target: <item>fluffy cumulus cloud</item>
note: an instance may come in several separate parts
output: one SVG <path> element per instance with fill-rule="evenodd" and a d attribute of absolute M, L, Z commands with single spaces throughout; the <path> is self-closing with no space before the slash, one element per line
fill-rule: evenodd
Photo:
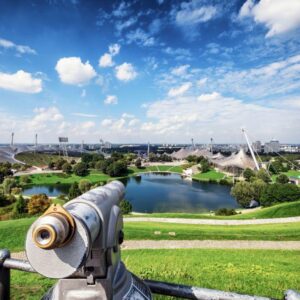
<path fill-rule="evenodd" d="M 34 78 L 31 73 L 28 73 L 22 70 L 20 70 L 15 73 L 11 74 L 7 73 L 1 73 L 0 71 L 0 88 L 13 91 L 27 93 L 32 93 L 30 94 L 38 93 L 42 91 L 42 80 L 37 78 Z"/>
<path fill-rule="evenodd" d="M 34 110 L 35 116 L 29 121 L 28 122 L 29 128 L 40 129 L 38 130 L 49 128 L 49 123 L 55 123 L 63 120 L 64 118 L 62 114 L 57 107 L 53 106 L 54 107 L 49 107 L 47 108 L 43 107 L 35 108 Z"/>
<path fill-rule="evenodd" d="M 109 51 L 101 56 L 99 60 L 99 66 L 104 68 L 107 67 L 111 67 L 115 65 L 115 64 L 113 61 L 113 57 L 118 54 L 119 54 L 121 48 L 119 44 L 113 44 L 109 46 Z"/>
<path fill-rule="evenodd" d="M 126 63 L 124 63 L 120 65 L 115 68 L 116 72 L 116 76 L 118 80 L 123 81 L 130 81 L 136 78 L 138 74 L 137 73 L 133 65 L 130 63 L 124 62 Z"/>
<path fill-rule="evenodd" d="M 300 27 L 300 0 L 262 0 L 257 3 L 254 2 L 254 0 L 247 0 L 243 5 L 240 10 L 239 17 L 242 18 L 247 16 L 253 17 L 256 23 L 260 23 L 265 25 L 269 29 L 265 37 L 270 37 L 288 32 Z"/>
<path fill-rule="evenodd" d="M 104 103 L 109 105 L 112 104 L 116 104 L 118 103 L 118 99 L 117 96 L 113 95 L 109 95 L 105 98 Z"/>
<path fill-rule="evenodd" d="M 26 54 L 36 54 L 36 51 L 30 47 L 25 45 L 20 45 L 16 44 L 13 42 L 12 41 L 0 38 L 0 47 L 3 48 L 8 49 L 12 49 L 16 51 L 19 55 Z"/>
<path fill-rule="evenodd" d="M 275 131 L 277 134 L 277 138 L 281 140 L 294 140 L 295 137 L 291 131 L 300 130 L 299 117 L 299 112 L 293 108 L 286 107 L 274 107 L 253 103 L 248 103 L 232 97 L 225 97 L 216 91 L 212 93 L 190 96 L 183 96 L 172 99 L 157 101 L 149 105 L 147 111 L 147 116 L 150 121 L 144 122 L 141 126 L 141 130 L 149 135 L 155 140 L 161 140 L 164 136 L 168 136 L 168 141 L 189 140 L 191 136 L 197 136 L 197 138 L 201 138 L 201 142 L 209 141 L 211 136 L 220 142 L 228 142 L 228 136 L 233 141 L 238 142 L 242 138 L 240 130 L 241 126 L 247 128 L 255 138 L 265 140 L 265 137 L 273 137 Z M 267 117 L 269 126 L 265 126 Z"/>
<path fill-rule="evenodd" d="M 171 88 L 168 93 L 168 96 L 171 97 L 176 97 L 182 95 L 188 91 L 192 86 L 192 83 L 191 82 L 188 82 L 184 83 L 178 87 L 174 88 Z"/>
<path fill-rule="evenodd" d="M 60 80 L 64 83 L 72 85 L 82 85 L 87 84 L 90 80 L 96 76 L 96 72 L 92 66 L 88 61 L 84 63 L 85 62 L 82 62 L 80 57 L 65 57 L 60 59 L 59 59 L 57 63 L 55 68 L 58 73 Z"/>

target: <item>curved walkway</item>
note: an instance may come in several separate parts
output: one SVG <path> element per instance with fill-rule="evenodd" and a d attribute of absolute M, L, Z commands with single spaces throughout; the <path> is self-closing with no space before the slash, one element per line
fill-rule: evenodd
<path fill-rule="evenodd" d="M 300 241 L 260 241 L 238 240 L 172 240 L 156 240 L 158 241 L 150 240 L 126 240 L 122 245 L 122 250 L 147 249 L 253 249 L 276 250 L 300 250 Z M 11 256 L 13 258 L 26 260 L 27 259 L 25 251 L 21 251 L 23 252 L 12 253 Z"/>
<path fill-rule="evenodd" d="M 259 219 L 237 220 L 226 220 L 204 219 L 195 219 L 173 218 L 164 218 L 144 217 L 133 217 L 129 218 L 124 218 L 124 222 L 149 222 L 170 223 L 183 224 L 206 225 L 248 225 L 265 224 L 288 223 L 300 222 L 300 217 L 277 218 L 269 219 Z"/>

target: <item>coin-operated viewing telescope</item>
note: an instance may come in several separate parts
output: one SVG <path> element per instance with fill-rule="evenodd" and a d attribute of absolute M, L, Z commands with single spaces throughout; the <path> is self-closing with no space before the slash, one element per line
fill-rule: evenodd
<path fill-rule="evenodd" d="M 126 269 L 121 260 L 120 245 L 123 241 L 123 220 L 119 206 L 121 200 L 124 194 L 124 185 L 118 181 L 114 181 L 104 186 L 94 189 L 67 203 L 63 207 L 59 205 L 53 205 L 36 221 L 32 225 L 27 233 L 26 244 L 26 255 L 33 269 L 45 277 L 60 279 L 57 283 L 47 294 L 43 299 L 64 299 L 68 300 L 85 299 L 151 299 L 150 289 L 140 280 Z"/>

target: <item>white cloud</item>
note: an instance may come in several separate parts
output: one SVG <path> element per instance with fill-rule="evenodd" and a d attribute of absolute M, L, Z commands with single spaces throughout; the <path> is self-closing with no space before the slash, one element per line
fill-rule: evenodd
<path fill-rule="evenodd" d="M 203 78 L 197 81 L 197 85 L 200 87 L 205 85 L 208 79 L 206 76 L 205 78 Z"/>
<path fill-rule="evenodd" d="M 134 67 L 131 63 L 126 63 L 126 62 L 120 65 L 115 68 L 116 72 L 116 77 L 121 81 L 130 81 L 136 78 L 138 74 L 137 73 Z"/>
<path fill-rule="evenodd" d="M 134 115 L 126 113 L 123 113 L 122 116 L 122 118 L 126 118 L 130 119 L 134 118 Z"/>
<path fill-rule="evenodd" d="M 53 106 L 54 107 L 49 107 L 47 108 L 43 107 L 35 108 L 34 111 L 35 115 L 28 123 L 28 124 L 30 128 L 39 129 L 45 129 L 47 128 L 49 123 L 54 123 L 60 121 L 62 121 L 64 118 L 58 108 Z"/>
<path fill-rule="evenodd" d="M 90 114 L 80 113 L 74 112 L 76 113 L 72 113 L 72 115 L 82 117 L 91 118 L 95 118 L 98 116 L 94 114 Z"/>
<path fill-rule="evenodd" d="M 193 0 L 195 1 L 183 2 L 180 4 L 180 8 L 176 10 L 174 10 L 170 13 L 175 17 L 175 22 L 180 26 L 184 26 L 195 25 L 206 22 L 215 17 L 217 13 L 217 8 L 213 6 L 209 5 L 203 5 L 203 2 L 198 0 Z"/>
<path fill-rule="evenodd" d="M 136 29 L 136 30 L 129 32 L 126 36 L 126 40 L 128 44 L 135 43 L 138 45 L 143 46 L 153 46 L 155 43 L 155 38 L 150 35 L 150 34 L 139 28 Z"/>
<path fill-rule="evenodd" d="M 121 46 L 118 44 L 113 44 L 109 46 L 109 53 L 113 56 L 117 55 L 118 54 L 119 54 Z"/>
<path fill-rule="evenodd" d="M 112 55 L 108 53 L 106 53 L 100 57 L 99 62 L 99 66 L 102 67 L 111 67 L 115 64 L 114 63 L 112 59 Z"/>
<path fill-rule="evenodd" d="M 129 18 L 129 19 L 125 21 L 121 20 L 123 21 L 117 21 L 115 24 L 115 29 L 116 27 L 117 34 L 121 34 L 122 31 L 127 28 L 132 26 L 133 25 L 137 22 L 137 18 L 136 17 L 133 17 Z"/>
<path fill-rule="evenodd" d="M 128 124 L 128 126 L 132 127 L 135 126 L 140 123 L 140 120 L 136 118 L 132 119 L 131 119 Z"/>
<path fill-rule="evenodd" d="M 105 104 L 116 104 L 118 103 L 118 99 L 117 96 L 113 95 L 108 95 L 104 101 Z"/>
<path fill-rule="evenodd" d="M 262 0 L 255 4 L 253 0 L 247 0 L 242 7 L 239 14 L 240 18 L 248 16 L 252 16 L 256 23 L 261 23 L 265 25 L 269 30 L 266 35 L 266 37 L 270 37 L 288 32 L 294 30 L 300 26 L 300 0 Z"/>
<path fill-rule="evenodd" d="M 59 75 L 60 79 L 63 83 L 74 85 L 81 85 L 86 84 L 93 78 L 97 75 L 94 69 L 88 61 L 84 63 L 81 61 L 80 57 L 65 57 L 60 59 L 59 59 L 57 63 L 55 68 Z"/>
<path fill-rule="evenodd" d="M 101 56 L 99 60 L 99 66 L 102 67 L 110 67 L 114 66 L 113 57 L 120 53 L 120 48 L 121 48 L 119 44 L 111 44 L 109 47 L 109 52 Z"/>
<path fill-rule="evenodd" d="M 174 68 L 171 70 L 171 74 L 178 76 L 182 76 L 187 74 L 187 71 L 190 66 L 191 65 L 185 64 L 187 65 L 182 65 Z"/>
<path fill-rule="evenodd" d="M 185 83 L 180 86 L 176 88 L 171 88 L 168 93 L 168 96 L 171 97 L 176 97 L 182 95 L 188 91 L 192 86 L 192 83 L 191 82 L 187 82 Z"/>
<path fill-rule="evenodd" d="M 28 46 L 24 45 L 18 45 L 11 41 L 4 39 L 0 38 L 0 47 L 8 49 L 14 49 L 20 54 L 37 54 L 36 51 Z"/>
<path fill-rule="evenodd" d="M 91 121 L 89 121 L 81 123 L 81 127 L 84 129 L 89 129 L 95 127 L 96 124 L 95 123 Z"/>
<path fill-rule="evenodd" d="M 11 74 L 7 73 L 1 73 L 0 71 L 0 88 L 4 89 L 9 90 L 26 93 L 32 93 L 30 94 L 38 93 L 42 91 L 42 80 L 37 78 L 33 78 L 31 73 L 28 73 L 22 70 L 20 70 L 15 73 Z"/>
<path fill-rule="evenodd" d="M 113 120 L 111 119 L 105 119 L 101 122 L 102 126 L 107 127 L 111 126 L 113 122 Z"/>
<path fill-rule="evenodd" d="M 149 105 L 147 112 L 148 121 L 140 125 L 142 132 L 153 140 L 161 140 L 167 136 L 169 141 L 175 141 L 189 140 L 191 136 L 197 135 L 198 139 L 202 141 L 208 141 L 212 137 L 220 142 L 240 142 L 243 138 L 240 129 L 243 124 L 256 139 L 265 140 L 271 139 L 275 131 L 279 140 L 286 141 L 291 141 L 296 139 L 295 132 L 300 131 L 299 116 L 299 109 L 283 107 L 279 108 L 244 102 L 238 99 L 223 96 L 217 92 L 189 97 L 184 96 L 165 100 L 157 101 Z M 266 126 L 266 118 L 268 121 L 268 126 Z"/>

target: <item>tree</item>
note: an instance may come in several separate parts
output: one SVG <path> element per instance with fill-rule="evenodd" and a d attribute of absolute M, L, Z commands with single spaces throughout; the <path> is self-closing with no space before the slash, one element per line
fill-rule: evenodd
<path fill-rule="evenodd" d="M 90 190 L 91 186 L 92 185 L 90 181 L 86 179 L 83 179 L 79 181 L 79 188 L 82 194 L 83 193 L 84 193 Z"/>
<path fill-rule="evenodd" d="M 208 172 L 210 168 L 210 165 L 207 159 L 203 159 L 201 162 L 201 172 L 204 173 Z"/>
<path fill-rule="evenodd" d="M 24 196 L 20 195 L 15 203 L 14 209 L 14 213 L 15 215 L 19 215 L 27 213 L 27 200 L 22 197 Z"/>
<path fill-rule="evenodd" d="M 55 165 L 56 169 L 61 170 L 63 165 L 68 161 L 64 160 L 66 159 L 60 158 L 55 162 Z"/>
<path fill-rule="evenodd" d="M 81 195 L 81 191 L 80 190 L 77 182 L 74 182 L 71 186 L 68 193 L 68 197 L 70 200 L 75 198 Z"/>
<path fill-rule="evenodd" d="M 64 163 L 62 167 L 62 171 L 67 174 L 71 174 L 72 172 L 72 167 L 70 163 L 66 162 L 67 163 Z"/>
<path fill-rule="evenodd" d="M 267 185 L 264 181 L 260 179 L 257 179 L 253 181 L 252 180 L 251 185 L 253 189 L 253 199 L 260 202 L 263 192 Z"/>
<path fill-rule="evenodd" d="M 132 206 L 130 202 L 124 199 L 122 200 L 121 200 L 120 204 L 120 208 L 123 215 L 128 214 L 132 212 Z"/>
<path fill-rule="evenodd" d="M 141 158 L 137 158 L 135 162 L 135 166 L 140 169 L 142 166 L 142 162 Z"/>
<path fill-rule="evenodd" d="M 31 180 L 29 176 L 27 175 L 22 175 L 24 176 L 20 176 L 19 181 L 21 185 L 25 185 L 31 182 Z"/>
<path fill-rule="evenodd" d="M 276 181 L 276 183 L 284 184 L 289 183 L 289 179 L 288 176 L 287 176 L 284 174 L 279 174 L 281 175 L 277 176 Z"/>
<path fill-rule="evenodd" d="M 3 184 L 4 193 L 9 194 L 11 191 L 11 189 L 17 186 L 16 180 L 13 178 L 9 177 L 4 179 Z"/>
<path fill-rule="evenodd" d="M 85 163 L 80 162 L 75 165 L 73 171 L 74 169 L 74 173 L 78 176 L 87 176 L 89 173 L 87 166 Z"/>
<path fill-rule="evenodd" d="M 298 186 L 291 184 L 283 184 L 275 183 L 273 184 L 267 185 L 267 186 L 264 190 L 261 197 L 261 204 L 265 206 L 269 206 L 276 203 L 284 202 L 288 202 L 295 201 L 300 199 L 300 189 Z"/>
<path fill-rule="evenodd" d="M 262 180 L 266 183 L 269 183 L 271 180 L 270 175 L 268 174 L 266 170 L 262 169 L 260 169 L 257 173 L 257 178 Z"/>
<path fill-rule="evenodd" d="M 102 160 L 97 162 L 96 161 L 95 168 L 98 170 L 104 173 L 106 173 L 106 170 L 109 164 L 107 160 Z"/>
<path fill-rule="evenodd" d="M 109 176 L 114 177 L 125 175 L 126 175 L 128 171 L 127 167 L 127 163 L 125 161 L 122 160 L 114 162 L 108 166 L 106 171 Z"/>
<path fill-rule="evenodd" d="M 42 213 L 51 205 L 51 201 L 46 194 L 38 194 L 40 195 L 35 195 L 31 197 L 27 205 L 28 213 L 31 215 Z"/>
<path fill-rule="evenodd" d="M 6 176 L 10 176 L 13 175 L 13 174 L 8 164 L 4 163 L 0 163 L 0 182 L 1 184 Z"/>
<path fill-rule="evenodd" d="M 238 203 L 243 207 L 248 207 L 250 203 L 254 196 L 254 191 L 252 186 L 251 183 L 244 181 L 246 182 L 239 182 L 234 185 L 231 189 L 231 195 L 235 197 Z"/>
<path fill-rule="evenodd" d="M 52 169 L 51 170 L 55 168 L 55 162 L 53 161 L 49 161 L 48 165 L 48 169 Z"/>
<path fill-rule="evenodd" d="M 250 181 L 251 179 L 251 178 L 255 177 L 255 172 L 249 168 L 246 168 L 243 173 L 243 177 L 244 177 L 246 181 Z"/>

